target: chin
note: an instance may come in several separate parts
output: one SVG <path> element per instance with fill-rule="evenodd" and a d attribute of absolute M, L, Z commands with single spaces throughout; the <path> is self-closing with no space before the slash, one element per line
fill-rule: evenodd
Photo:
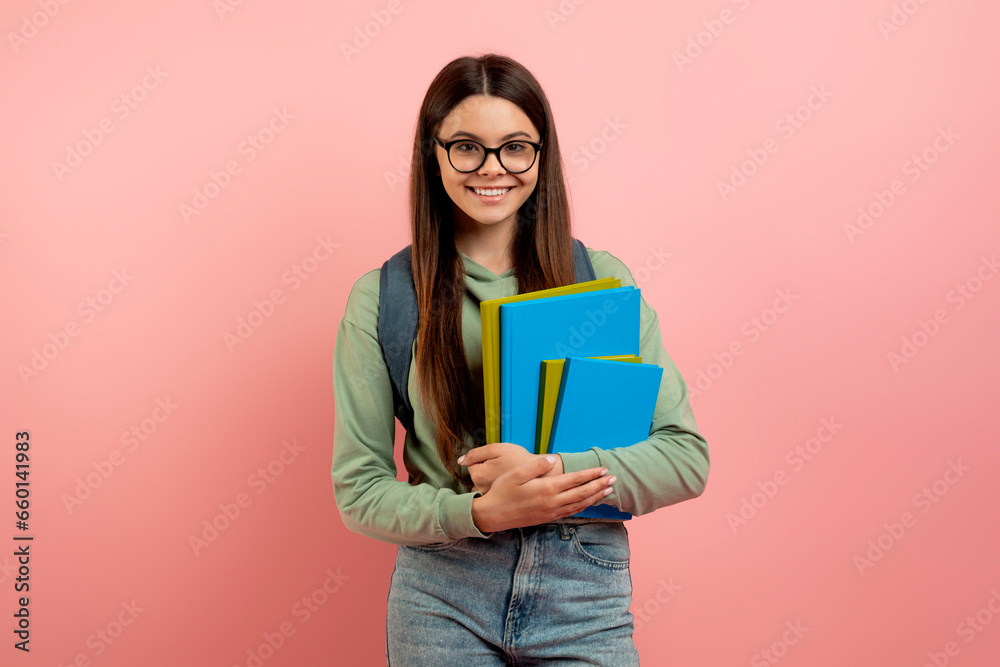
<path fill-rule="evenodd" d="M 467 218 L 477 225 L 489 227 L 507 224 L 513 224 L 516 218 L 515 216 L 509 215 L 500 218 L 496 217 L 484 218 L 478 218 L 470 216 L 466 214 Z"/>

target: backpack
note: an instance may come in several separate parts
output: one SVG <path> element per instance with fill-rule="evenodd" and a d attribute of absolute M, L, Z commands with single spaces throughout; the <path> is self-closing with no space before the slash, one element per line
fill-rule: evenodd
<path fill-rule="evenodd" d="M 377 328 L 378 337 L 391 380 L 395 415 L 407 431 L 411 431 L 413 424 L 413 409 L 408 398 L 408 378 L 412 357 L 412 346 L 417 334 L 418 320 L 418 307 L 411 262 L 411 246 L 407 246 L 384 263 L 381 269 L 378 323 Z M 573 238 L 574 282 L 595 280 L 596 276 L 586 248 L 579 240 Z"/>

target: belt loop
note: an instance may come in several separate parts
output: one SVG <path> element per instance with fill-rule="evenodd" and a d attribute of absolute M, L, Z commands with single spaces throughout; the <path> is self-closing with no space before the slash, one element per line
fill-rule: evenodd
<path fill-rule="evenodd" d="M 558 528 L 561 541 L 562 540 L 569 540 L 571 532 L 570 528 L 567 524 L 563 523 L 557 523 Z"/>

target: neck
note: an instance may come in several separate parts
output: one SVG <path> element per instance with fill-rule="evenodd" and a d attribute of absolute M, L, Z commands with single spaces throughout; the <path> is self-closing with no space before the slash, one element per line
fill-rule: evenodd
<path fill-rule="evenodd" d="M 455 246 L 462 253 L 474 261 L 498 275 L 502 274 L 513 266 L 513 258 L 511 254 L 511 247 L 516 219 L 508 223 L 489 225 L 483 225 L 468 220 L 471 224 L 457 223 L 454 235 Z"/>

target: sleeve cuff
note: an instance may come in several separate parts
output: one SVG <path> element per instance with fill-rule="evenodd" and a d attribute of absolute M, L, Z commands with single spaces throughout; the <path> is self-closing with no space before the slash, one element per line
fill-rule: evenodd
<path fill-rule="evenodd" d="M 596 451 L 592 449 L 582 452 L 559 453 L 562 460 L 564 473 L 573 472 L 603 466 Z"/>
<path fill-rule="evenodd" d="M 493 534 L 483 534 L 475 524 L 472 517 L 472 499 L 483 494 L 477 491 L 467 493 L 451 495 L 442 499 L 439 514 L 439 523 L 443 531 L 448 538 L 454 540 L 470 537 L 487 538 Z"/>

